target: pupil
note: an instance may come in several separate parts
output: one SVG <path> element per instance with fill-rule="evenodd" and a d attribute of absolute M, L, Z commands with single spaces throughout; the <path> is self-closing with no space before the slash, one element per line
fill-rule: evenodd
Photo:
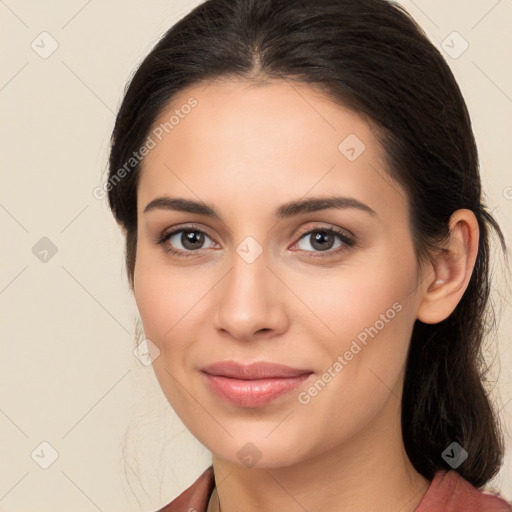
<path fill-rule="evenodd" d="M 196 249 L 197 247 L 202 245 L 204 237 L 202 233 L 194 232 L 195 231 L 191 231 L 183 233 L 182 238 L 182 243 L 184 247 L 191 249 Z"/>
<path fill-rule="evenodd" d="M 333 236 L 329 233 L 322 231 L 320 231 L 315 234 L 313 243 L 312 244 L 316 249 L 325 250 L 326 250 L 332 247 L 333 241 Z M 327 243 L 328 247 L 326 247 L 326 243 L 321 243 L 326 241 L 326 239 L 332 243 Z"/>

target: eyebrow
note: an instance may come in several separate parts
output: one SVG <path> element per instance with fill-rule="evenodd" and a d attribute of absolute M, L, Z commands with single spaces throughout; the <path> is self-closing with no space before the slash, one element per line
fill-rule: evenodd
<path fill-rule="evenodd" d="M 275 212 L 275 216 L 282 219 L 287 218 L 306 213 L 329 209 L 347 209 L 351 208 L 363 211 L 373 216 L 377 216 L 376 212 L 369 206 L 354 198 L 337 196 L 322 197 L 293 201 L 284 204 L 277 208 Z M 159 209 L 185 212 L 198 214 L 217 219 L 221 218 L 212 205 L 199 201 L 181 198 L 163 197 L 158 197 L 149 202 L 144 209 L 144 214 L 151 211 Z"/>

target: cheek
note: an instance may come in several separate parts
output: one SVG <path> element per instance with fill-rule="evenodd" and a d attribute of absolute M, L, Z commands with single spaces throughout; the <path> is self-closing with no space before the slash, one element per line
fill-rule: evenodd
<path fill-rule="evenodd" d="M 204 315 L 205 296 L 214 284 L 206 274 L 201 275 L 191 267 L 187 268 L 172 267 L 162 262 L 158 255 L 151 253 L 143 248 L 135 266 L 134 275 L 134 296 L 142 321 L 145 336 L 155 343 L 165 357 L 154 362 L 160 364 L 165 360 L 174 368 L 185 364 L 189 346 L 194 343 L 194 338 L 197 334 L 196 326 L 199 317 Z"/>
<path fill-rule="evenodd" d="M 370 294 L 359 281 L 358 294 L 355 289 L 339 295 L 340 299 L 337 303 L 333 299 L 329 307 L 331 314 L 330 327 L 336 332 L 336 336 L 324 336 L 319 340 L 328 356 L 323 359 L 324 364 L 318 373 L 316 381 L 299 396 L 300 411 L 308 421 L 313 422 L 318 430 L 325 432 L 326 442 L 334 443 L 350 437 L 374 420 L 389 400 L 393 410 L 399 407 L 402 379 L 409 341 L 414 320 L 414 307 L 408 302 L 396 299 L 402 291 L 401 287 L 391 287 L 377 291 L 372 286 Z"/>
<path fill-rule="evenodd" d="M 414 322 L 414 304 L 416 288 L 416 273 L 414 265 L 409 260 L 394 262 L 381 259 L 378 263 L 374 262 L 343 269 L 341 276 L 317 281 L 317 286 L 312 287 L 310 282 L 297 279 L 296 291 L 298 295 L 307 298 L 307 305 L 315 315 L 314 321 L 319 332 L 323 333 L 322 338 L 327 341 L 328 352 L 332 355 L 337 356 L 340 350 L 349 350 L 352 339 L 359 339 L 362 343 L 373 334 L 378 338 L 387 338 L 387 347 L 403 345 L 404 338 L 409 341 L 405 333 L 409 325 Z M 301 289 L 297 284 L 301 282 L 305 283 Z"/>
<path fill-rule="evenodd" d="M 145 337 L 152 341 L 158 347 L 160 354 L 152 361 L 152 367 L 161 388 L 169 403 L 180 417 L 187 417 L 194 414 L 194 401 L 190 399 L 189 394 L 183 391 L 183 383 L 187 380 L 188 356 L 188 351 L 193 333 L 187 327 L 187 321 L 193 313 L 193 307 L 202 294 L 196 288 L 194 293 L 186 288 L 186 293 L 181 293 L 183 285 L 183 277 L 175 277 L 171 272 L 163 272 L 158 267 L 141 257 L 137 262 L 134 274 L 134 295 L 143 325 Z"/>
<path fill-rule="evenodd" d="M 153 255 L 141 248 L 138 252 L 134 272 L 134 297 L 143 323 L 145 336 L 153 341 L 162 352 L 166 352 L 168 344 L 166 340 L 171 340 L 181 317 L 186 313 L 185 307 L 189 297 L 182 297 L 179 291 L 180 287 L 172 276 L 162 265 L 157 263 Z"/>
<path fill-rule="evenodd" d="M 169 301 L 173 295 L 165 293 L 164 280 L 156 279 L 154 275 L 146 270 L 138 270 L 143 266 L 137 263 L 135 271 L 134 297 L 142 320 L 146 337 L 151 339 L 162 351 L 162 333 L 171 328 L 173 320 L 171 312 L 175 311 Z"/>
<path fill-rule="evenodd" d="M 318 386 L 326 400 L 343 406 L 345 412 L 350 410 L 354 415 L 354 420 L 362 414 L 361 404 L 366 403 L 368 408 L 364 414 L 371 414 L 372 406 L 374 411 L 388 398 L 394 386 L 398 384 L 406 359 L 409 342 L 415 319 L 416 266 L 414 256 L 405 251 L 389 251 L 374 255 L 374 261 L 367 261 L 363 265 L 344 270 L 340 279 L 325 280 L 323 286 L 308 294 L 308 304 L 318 315 L 326 328 L 322 330 L 325 334 L 318 338 L 318 319 L 316 321 L 318 345 L 322 346 L 322 354 L 327 354 L 321 371 L 326 372 L 325 379 L 331 381 L 324 387 Z M 321 398 L 316 405 L 323 403 Z"/>

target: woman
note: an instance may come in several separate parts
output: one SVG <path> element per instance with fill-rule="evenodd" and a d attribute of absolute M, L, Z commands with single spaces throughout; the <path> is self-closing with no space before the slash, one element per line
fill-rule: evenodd
<path fill-rule="evenodd" d="M 449 67 L 421 30 L 400 7 L 382 0 L 207 0 L 170 29 L 141 64 L 127 89 L 113 132 L 108 189 L 109 204 L 126 237 L 126 265 L 156 375 L 167 400 L 195 437 L 212 452 L 212 464 L 197 481 L 162 510 L 243 512 L 289 510 L 410 512 L 512 510 L 504 500 L 479 490 L 501 467 L 502 437 L 478 367 L 489 291 L 489 242 L 492 228 L 506 248 L 500 228 L 483 204 L 476 147 L 466 106 Z"/>

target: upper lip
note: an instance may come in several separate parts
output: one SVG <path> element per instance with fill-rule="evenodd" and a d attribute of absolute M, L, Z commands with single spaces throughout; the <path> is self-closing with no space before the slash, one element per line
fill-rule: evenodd
<path fill-rule="evenodd" d="M 275 363 L 262 361 L 249 364 L 242 364 L 235 361 L 221 361 L 201 368 L 201 371 L 213 375 L 248 380 L 270 378 L 290 378 L 312 373 L 312 370 L 294 368 L 289 366 Z"/>

